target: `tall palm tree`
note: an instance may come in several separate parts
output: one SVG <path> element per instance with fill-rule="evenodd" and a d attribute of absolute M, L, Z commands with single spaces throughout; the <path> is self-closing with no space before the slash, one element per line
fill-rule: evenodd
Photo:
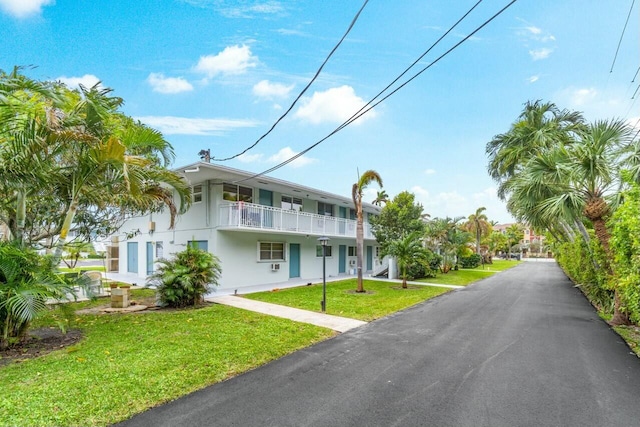
<path fill-rule="evenodd" d="M 398 240 L 391 242 L 388 249 L 388 254 L 396 258 L 397 264 L 401 272 L 402 280 L 402 288 L 407 289 L 407 268 L 417 262 L 422 262 L 427 260 L 427 250 L 423 247 L 419 232 L 413 232 Z"/>
<path fill-rule="evenodd" d="M 507 243 L 507 247 L 508 259 L 511 255 L 512 246 L 521 240 L 523 236 L 523 227 L 520 223 L 515 223 L 506 228 Z"/>
<path fill-rule="evenodd" d="M 352 185 L 352 195 L 357 217 L 356 240 L 357 270 L 357 288 L 356 292 L 360 293 L 365 292 L 363 285 L 363 275 L 362 270 L 363 266 L 364 234 L 362 200 L 363 192 L 371 183 L 376 182 L 381 188 L 383 185 L 382 180 L 379 174 L 373 170 L 368 170 L 359 177 L 357 182 Z"/>
<path fill-rule="evenodd" d="M 378 190 L 376 198 L 371 203 L 377 206 L 381 206 L 383 204 L 381 203 L 387 204 L 389 200 L 388 195 L 385 190 Z"/>
<path fill-rule="evenodd" d="M 480 243 L 482 236 L 490 234 L 491 230 L 491 225 L 488 220 L 488 217 L 483 212 L 487 209 L 484 207 L 479 207 L 474 214 L 469 215 L 467 222 L 465 224 L 465 229 L 470 232 L 474 233 L 476 240 L 476 254 L 480 254 Z"/>
<path fill-rule="evenodd" d="M 62 118 L 59 128 L 52 130 L 64 147 L 59 156 L 61 167 L 57 169 L 54 178 L 61 189 L 67 193 L 68 204 L 53 257 L 58 261 L 82 199 L 95 206 L 117 203 L 127 203 L 141 209 L 150 209 L 155 203 L 163 203 L 168 206 L 171 216 L 171 227 L 178 210 L 172 199 L 172 191 L 162 185 L 164 184 L 175 190 L 180 200 L 181 210 L 185 210 L 188 202 L 189 188 L 185 181 L 176 174 L 164 168 L 173 154 L 171 147 L 160 133 L 134 122 L 117 111 L 123 101 L 119 98 L 109 96 L 111 89 L 99 89 L 97 85 L 89 89 L 81 87 L 81 96 L 74 99 Z"/>

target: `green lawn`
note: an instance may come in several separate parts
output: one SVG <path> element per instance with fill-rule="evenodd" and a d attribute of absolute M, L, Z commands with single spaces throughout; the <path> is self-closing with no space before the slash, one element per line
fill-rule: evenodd
<path fill-rule="evenodd" d="M 370 321 L 385 316 L 451 290 L 446 288 L 423 286 L 407 289 L 399 289 L 400 284 L 384 281 L 364 280 L 364 288 L 369 293 L 359 294 L 353 292 L 357 286 L 357 282 L 356 278 L 327 283 L 327 314 L 342 316 L 366 321 Z M 305 286 L 281 290 L 250 294 L 246 295 L 246 298 L 314 311 L 321 312 L 322 284 L 315 284 L 310 286 Z"/>
<path fill-rule="evenodd" d="M 452 270 L 445 274 L 439 273 L 436 278 L 420 279 L 418 281 L 426 283 L 443 284 L 464 286 L 493 275 L 498 272 L 514 267 L 523 261 L 507 260 L 494 260 L 492 264 L 488 264 L 479 267 L 474 269 L 466 269 Z"/>
<path fill-rule="evenodd" d="M 75 345 L 38 358 L 0 367 L 0 383 L 3 389 L 0 404 L 0 426 L 80 425 L 85 426 L 105 426 L 128 418 L 132 415 L 251 369 L 332 336 L 333 332 L 327 329 L 219 305 L 213 305 L 202 309 L 167 312 L 144 312 L 136 314 L 75 315 L 71 327 L 83 329 L 84 339 Z M 52 325 L 59 319 L 49 316 L 36 326 Z M 82 302 L 77 307 L 85 307 L 97 304 L 93 302 Z"/>

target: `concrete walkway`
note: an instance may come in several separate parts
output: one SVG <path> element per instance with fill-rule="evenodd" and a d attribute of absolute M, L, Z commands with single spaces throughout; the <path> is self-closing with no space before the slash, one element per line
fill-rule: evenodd
<path fill-rule="evenodd" d="M 252 311 L 314 325 L 328 328 L 340 332 L 345 332 L 368 323 L 363 321 L 320 313 L 274 304 L 252 300 L 232 295 L 224 295 L 222 296 L 209 297 L 205 300 L 212 302 Z"/>

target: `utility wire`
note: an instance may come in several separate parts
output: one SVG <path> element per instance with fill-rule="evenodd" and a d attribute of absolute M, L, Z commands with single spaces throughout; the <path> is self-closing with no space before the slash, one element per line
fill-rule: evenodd
<path fill-rule="evenodd" d="M 518 0 L 513 0 L 505 6 L 499 11 L 452 47 L 429 64 L 422 69 L 401 85 L 374 104 L 370 104 L 379 94 L 353 115 L 330 133 L 309 147 L 277 165 L 264 171 L 241 180 L 235 181 L 237 183 L 247 181 L 272 172 L 294 161 L 346 127 L 387 99 L 442 59 L 474 35 L 500 15 Z"/>
<path fill-rule="evenodd" d="M 330 52 L 321 65 L 313 77 L 294 100 L 287 110 L 282 114 L 270 128 L 269 130 L 260 137 L 251 145 L 239 153 L 227 158 L 219 159 L 211 158 L 212 161 L 219 161 L 219 162 L 231 160 L 242 155 L 253 148 L 272 132 L 279 123 L 290 113 L 293 108 L 317 78 L 331 57 L 342 43 L 353 27 L 358 19 L 361 13 L 367 4 L 369 0 L 365 0 L 363 4 L 351 22 L 343 36 Z"/>
<path fill-rule="evenodd" d="M 636 76 L 637 78 L 639 71 L 640 73 L 640 66 L 639 66 L 635 74 L 634 75 L 633 80 L 632 78 L 631 83 L 635 82 Z"/>
<path fill-rule="evenodd" d="M 618 54 L 621 43 L 627 27 L 635 2 L 635 0 L 632 0 L 631 6 L 629 10 L 628 15 L 619 40 L 613 60 L 610 71 L 610 73 L 612 73 Z"/>

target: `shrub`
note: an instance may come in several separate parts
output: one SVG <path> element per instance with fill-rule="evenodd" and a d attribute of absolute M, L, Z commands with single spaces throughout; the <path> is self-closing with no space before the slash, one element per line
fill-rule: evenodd
<path fill-rule="evenodd" d="M 460 263 L 463 269 L 464 268 L 475 268 L 479 266 L 481 264 L 482 260 L 482 256 L 476 253 L 472 254 L 473 255 L 462 257 L 460 259 Z"/>
<path fill-rule="evenodd" d="M 221 271 L 219 259 L 211 253 L 201 250 L 194 246 L 189 246 L 183 251 L 175 254 L 174 259 L 162 259 L 158 261 L 161 265 L 156 272 L 148 280 L 148 285 L 155 286 L 161 304 L 166 306 L 180 308 L 178 307 L 194 306 L 203 302 L 203 298 L 211 289 L 211 285 L 217 286 Z"/>
<path fill-rule="evenodd" d="M 72 293 L 72 285 L 56 274 L 50 258 L 39 255 L 33 250 L 22 248 L 13 242 L 0 242 L 0 348 L 6 348 L 18 343 L 26 336 L 32 320 L 47 310 L 46 302 L 49 298 L 62 299 Z"/>

